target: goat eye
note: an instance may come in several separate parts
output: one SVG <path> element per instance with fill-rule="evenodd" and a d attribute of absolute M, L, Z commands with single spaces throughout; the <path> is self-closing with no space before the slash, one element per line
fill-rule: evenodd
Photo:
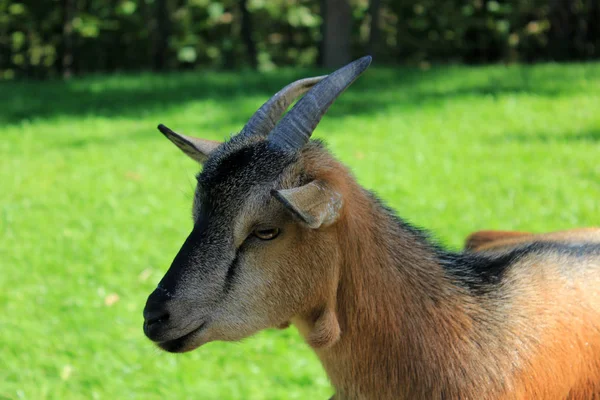
<path fill-rule="evenodd" d="M 271 240 L 278 236 L 280 232 L 281 231 L 277 228 L 273 228 L 263 229 L 254 229 L 253 233 L 256 237 L 262 240 Z"/>

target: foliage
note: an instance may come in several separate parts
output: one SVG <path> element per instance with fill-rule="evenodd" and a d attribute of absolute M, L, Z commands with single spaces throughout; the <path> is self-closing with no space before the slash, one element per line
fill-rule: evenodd
<path fill-rule="evenodd" d="M 0 78 L 56 76 L 60 74 L 100 72 L 153 69 L 183 69 L 199 66 L 222 69 L 241 68 L 256 65 L 263 71 L 286 65 L 311 66 L 318 61 L 322 29 L 321 4 L 328 0 L 146 0 L 52 0 L 45 2 L 33 0 L 0 0 Z M 600 53 L 600 2 L 593 0 L 381 0 L 378 14 L 381 33 L 373 48 L 369 44 L 371 20 L 369 0 L 349 0 L 352 7 L 352 49 L 355 57 L 372 50 L 380 63 L 468 62 L 473 63 L 505 61 L 564 60 L 584 60 L 597 58 Z M 250 34 L 243 35 L 241 4 L 247 4 L 252 25 Z"/>
<path fill-rule="evenodd" d="M 78 78 L 67 81 L 0 83 L 0 106 L 3 139 L 0 143 L 0 222 L 2 273 L 0 277 L 1 347 L 0 398 L 53 399 L 127 398 L 148 399 L 179 398 L 228 399 L 325 399 L 332 393 L 319 363 L 293 329 L 264 332 L 239 344 L 213 343 L 191 353 L 179 356 L 158 352 L 141 333 L 144 300 L 162 276 L 192 226 L 190 212 L 196 166 L 154 129 L 161 122 L 186 133 L 219 140 L 238 130 L 266 98 L 293 79 L 323 72 L 284 69 L 270 74 L 193 72 Z M 425 71 L 407 68 L 371 69 L 335 103 L 314 134 L 328 142 L 331 150 L 354 170 L 360 183 L 375 191 L 404 217 L 433 231 L 441 241 L 456 248 L 470 231 L 486 228 L 542 231 L 600 224 L 600 113 L 600 64 L 551 65 L 435 68 Z"/>
<path fill-rule="evenodd" d="M 557 0 L 542 1 L 538 0 L 469 0 L 454 1 L 422 0 L 414 2 L 392 0 L 384 11 L 388 21 L 384 28 L 387 32 L 387 41 L 394 43 L 396 50 L 390 54 L 394 57 L 415 57 L 419 59 L 441 59 L 466 62 L 515 61 L 586 59 L 597 57 L 600 52 L 600 31 L 596 23 L 600 20 L 600 4 L 594 0 L 561 1 Z M 396 18 L 400 18 L 405 22 L 399 22 Z"/>

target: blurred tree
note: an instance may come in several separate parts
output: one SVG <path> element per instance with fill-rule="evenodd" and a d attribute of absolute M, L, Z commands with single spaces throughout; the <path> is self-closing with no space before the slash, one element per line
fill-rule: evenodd
<path fill-rule="evenodd" d="M 153 58 L 154 62 L 153 66 L 155 70 L 164 70 L 167 64 L 170 29 L 170 17 L 167 5 L 167 0 L 154 0 L 155 2 L 156 33 L 153 35 L 154 39 L 154 54 Z"/>
<path fill-rule="evenodd" d="M 253 38 L 253 33 L 252 18 L 250 13 L 248 9 L 248 0 L 239 0 L 240 7 L 241 13 L 241 33 L 242 39 L 245 44 L 248 61 L 254 70 L 257 68 L 257 53 L 256 46 L 255 42 Z"/>
<path fill-rule="evenodd" d="M 73 30 L 72 21 L 74 17 L 74 0 L 62 0 L 62 12 L 63 16 L 62 31 L 62 51 L 61 66 L 62 76 L 66 79 L 70 78 L 72 74 L 73 50 L 72 36 Z"/>
<path fill-rule="evenodd" d="M 369 40 L 368 45 L 367 52 L 374 57 L 377 57 L 380 43 L 380 30 L 379 26 L 380 12 L 381 0 L 370 0 L 368 13 L 370 17 L 370 25 Z"/>
<path fill-rule="evenodd" d="M 0 0 L 0 79 L 19 77 L 41 78 L 98 72 L 151 69 L 158 70 L 192 68 L 200 66 L 215 68 L 239 68 L 248 66 L 265 70 L 287 65 L 302 66 L 319 65 L 334 68 L 368 52 L 376 55 L 377 63 L 403 63 L 427 65 L 431 62 L 474 62 L 478 63 L 555 60 L 559 61 L 596 59 L 600 57 L 600 0 L 233 0 L 46 0 Z"/>
<path fill-rule="evenodd" d="M 347 0 L 325 0 L 322 2 L 323 36 L 322 51 L 323 53 L 322 58 L 323 66 L 329 68 L 335 68 L 345 64 L 351 60 L 350 47 L 351 42 L 352 12 L 350 5 Z"/>

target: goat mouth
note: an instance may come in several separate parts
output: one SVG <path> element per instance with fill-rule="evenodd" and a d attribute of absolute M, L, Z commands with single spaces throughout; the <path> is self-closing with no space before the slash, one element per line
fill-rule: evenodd
<path fill-rule="evenodd" d="M 206 322 L 203 322 L 199 327 L 188 333 L 178 338 L 160 342 L 156 343 L 160 348 L 168 352 L 175 353 L 181 353 L 190 351 L 195 349 L 201 345 L 201 343 L 195 343 L 195 340 L 206 326 Z"/>

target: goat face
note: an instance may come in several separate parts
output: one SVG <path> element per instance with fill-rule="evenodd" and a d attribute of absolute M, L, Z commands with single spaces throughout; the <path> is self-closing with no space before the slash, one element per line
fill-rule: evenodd
<path fill-rule="evenodd" d="M 324 290 L 318 286 L 328 281 L 326 260 L 335 256 L 330 230 L 321 224 L 319 229 L 314 229 L 295 217 L 292 201 L 284 188 L 309 191 L 313 182 L 305 183 L 300 161 L 269 147 L 267 142 L 261 142 L 240 148 L 232 141 L 217 150 L 218 155 L 209 158 L 199 176 L 193 209 L 194 227 L 166 274 L 148 300 L 145 312 L 145 333 L 167 351 L 185 351 L 211 340 L 238 340 L 264 328 L 281 325 L 297 314 L 306 311 L 314 294 Z M 332 215 L 322 218 L 333 222 L 342 200 L 333 192 L 324 188 L 318 194 L 306 193 L 306 203 L 330 202 Z M 308 213 L 312 210 L 297 210 Z"/>
<path fill-rule="evenodd" d="M 161 125 L 159 129 L 189 156 L 205 164 L 198 178 L 193 208 L 194 227 L 156 290 L 149 296 L 144 312 L 144 330 L 146 335 L 163 349 L 172 352 L 188 351 L 212 340 L 239 340 L 263 329 L 283 325 L 295 316 L 318 312 L 328 321 L 333 317 L 324 309 L 331 301 L 329 288 L 335 279 L 337 253 L 334 224 L 341 210 L 343 198 L 331 183 L 319 180 L 306 164 L 306 154 L 325 154 L 319 143 L 307 141 L 319 119 L 333 101 L 369 64 L 371 58 L 363 58 L 327 77 L 310 78 L 290 84 L 271 99 L 252 117 L 242 132 L 223 144 L 180 135 Z M 309 93 L 275 126 L 273 121 L 277 121 L 293 100 L 309 89 Z M 337 335 L 329 333 L 329 341 Z M 323 338 L 315 338 L 315 346 Z"/>

